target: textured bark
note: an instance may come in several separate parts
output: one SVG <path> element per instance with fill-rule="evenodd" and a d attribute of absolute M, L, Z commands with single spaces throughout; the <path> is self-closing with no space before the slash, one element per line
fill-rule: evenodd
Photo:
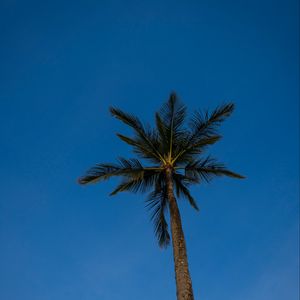
<path fill-rule="evenodd" d="M 192 300 L 194 299 L 191 279 L 188 267 L 187 253 L 186 248 L 183 230 L 182 228 L 181 219 L 176 199 L 173 191 L 172 168 L 166 169 L 167 187 L 168 196 L 169 202 L 170 214 L 170 218 L 172 238 L 173 252 L 175 269 L 175 273 L 177 293 L 177 300 Z"/>

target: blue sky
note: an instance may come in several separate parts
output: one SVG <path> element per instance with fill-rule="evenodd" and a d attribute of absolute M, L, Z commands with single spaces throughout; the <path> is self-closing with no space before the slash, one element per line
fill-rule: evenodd
<path fill-rule="evenodd" d="M 196 299 L 261 300 L 298 299 L 299 198 L 299 4 L 297 0 L 281 1 L 86 1 L 32 1 L 2 0 L 0 5 L 0 132 L 1 136 L 0 211 L 0 298 L 4 300 L 74 300 L 175 299 L 175 284 L 171 248 L 162 251 L 157 245 L 142 195 L 123 194 L 110 199 L 108 195 L 116 182 L 84 187 L 77 185 L 76 179 L 95 163 L 113 160 L 120 155 L 131 157 L 130 149 L 115 137 L 115 133 L 129 131 L 109 116 L 108 109 L 112 104 L 133 113 L 150 122 L 156 109 L 167 99 L 174 89 L 191 110 L 211 108 L 230 100 L 236 103 L 236 112 L 222 127 L 223 140 L 208 151 L 236 171 L 248 176 L 246 180 L 217 179 L 210 184 L 196 187 L 192 190 L 202 210 L 197 214 L 186 202 L 180 202 L 195 295 Z"/>

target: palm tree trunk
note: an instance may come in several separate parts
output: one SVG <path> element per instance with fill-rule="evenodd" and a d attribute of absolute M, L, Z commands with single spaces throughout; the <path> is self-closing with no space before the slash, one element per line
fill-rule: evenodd
<path fill-rule="evenodd" d="M 172 168 L 166 168 L 167 189 L 170 212 L 170 218 L 172 238 L 173 251 L 175 270 L 176 283 L 177 291 L 177 300 L 192 300 L 194 299 L 191 279 L 188 267 L 187 253 L 186 248 L 183 230 L 182 228 L 181 219 L 176 199 L 173 192 Z"/>

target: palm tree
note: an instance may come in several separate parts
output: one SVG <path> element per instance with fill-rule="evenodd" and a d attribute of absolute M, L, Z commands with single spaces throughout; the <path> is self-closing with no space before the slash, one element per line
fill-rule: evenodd
<path fill-rule="evenodd" d="M 87 174 L 79 179 L 79 184 L 87 184 L 109 179 L 115 176 L 121 177 L 122 181 L 110 195 L 115 195 L 120 192 L 150 192 L 146 202 L 148 208 L 152 211 L 151 216 L 159 245 L 165 248 L 170 242 L 170 236 L 166 219 L 164 213 L 169 209 L 176 282 L 178 300 L 189 300 L 194 299 L 191 279 L 188 266 L 186 246 L 181 220 L 176 198 L 182 197 L 186 199 L 195 210 L 199 209 L 189 190 L 190 185 L 209 181 L 218 176 L 227 176 L 240 179 L 244 177 L 225 168 L 223 164 L 210 157 L 203 157 L 203 153 L 206 147 L 219 141 L 221 137 L 217 132 L 219 125 L 234 111 L 234 104 L 230 103 L 219 107 L 212 112 L 196 112 L 186 126 L 184 122 L 186 118 L 186 107 L 178 101 L 176 94 L 172 93 L 167 101 L 155 115 L 156 124 L 155 128 L 143 124 L 138 117 L 124 112 L 117 108 L 111 107 L 110 111 L 112 115 L 133 129 L 133 136 L 129 137 L 121 134 L 116 134 L 121 140 L 133 147 L 133 151 L 140 160 L 136 158 L 131 159 L 119 158 L 117 163 L 101 163 L 90 169 Z"/>

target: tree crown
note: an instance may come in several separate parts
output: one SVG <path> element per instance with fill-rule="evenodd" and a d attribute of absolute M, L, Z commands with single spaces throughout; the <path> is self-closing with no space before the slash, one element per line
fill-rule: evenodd
<path fill-rule="evenodd" d="M 155 126 L 151 127 L 141 122 L 139 118 L 114 107 L 110 107 L 111 114 L 132 129 L 133 135 L 129 137 L 118 133 L 117 136 L 123 141 L 132 147 L 134 152 L 138 158 L 126 159 L 120 157 L 116 163 L 100 163 L 89 170 L 85 175 L 78 180 L 80 184 L 94 183 L 117 176 L 122 178 L 121 182 L 110 195 L 125 191 L 138 192 L 151 191 L 146 201 L 148 208 L 152 211 L 151 218 L 154 223 L 156 235 L 160 246 L 168 246 L 170 239 L 167 223 L 165 217 L 165 213 L 168 208 L 168 201 L 166 185 L 166 169 L 171 170 L 175 194 L 179 197 L 186 198 L 193 208 L 198 209 L 196 202 L 190 193 L 189 186 L 203 182 L 209 182 L 217 176 L 227 176 L 240 179 L 244 177 L 227 169 L 224 165 L 210 156 L 204 157 L 203 155 L 206 148 L 220 140 L 221 136 L 218 132 L 220 124 L 233 113 L 234 103 L 230 103 L 217 107 L 213 112 L 207 112 L 196 111 L 188 122 L 186 119 L 186 106 L 179 101 L 175 93 L 171 93 L 168 100 L 155 115 Z"/>

